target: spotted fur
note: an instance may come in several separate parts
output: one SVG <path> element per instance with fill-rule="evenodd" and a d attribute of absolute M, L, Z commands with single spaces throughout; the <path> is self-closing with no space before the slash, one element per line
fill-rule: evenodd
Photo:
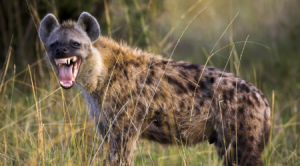
<path fill-rule="evenodd" d="M 87 43 L 83 50 L 85 55 L 76 80 L 76 85 L 83 90 L 88 103 L 91 109 L 91 114 L 100 134 L 110 149 L 109 161 L 110 165 L 133 165 L 134 151 L 136 147 L 136 141 L 140 137 L 164 144 L 176 144 L 181 143 L 192 145 L 208 140 L 210 144 L 214 144 L 220 157 L 224 160 L 224 165 L 262 165 L 261 154 L 268 141 L 270 129 L 270 109 L 266 98 L 262 92 L 250 83 L 230 73 L 215 68 L 179 61 L 170 60 L 127 46 L 125 42 L 116 42 L 110 38 L 101 36 L 97 41 Z M 52 35 L 59 32 L 70 33 L 74 31 L 76 23 L 68 21 L 62 24 Z M 50 59 L 52 53 L 48 52 Z"/>

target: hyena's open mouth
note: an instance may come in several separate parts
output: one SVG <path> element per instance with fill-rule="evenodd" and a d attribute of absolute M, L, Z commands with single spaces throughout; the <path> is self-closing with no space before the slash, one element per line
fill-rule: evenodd
<path fill-rule="evenodd" d="M 67 58 L 54 59 L 56 66 L 57 64 L 59 75 L 59 80 L 60 84 L 63 88 L 68 89 L 72 87 L 75 82 L 76 76 L 77 76 L 81 61 L 81 59 L 80 58 L 76 56 L 71 56 L 73 57 Z"/>

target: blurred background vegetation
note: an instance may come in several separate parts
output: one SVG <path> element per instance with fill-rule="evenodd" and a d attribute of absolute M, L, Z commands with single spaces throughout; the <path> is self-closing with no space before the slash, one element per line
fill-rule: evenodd
<path fill-rule="evenodd" d="M 80 92 L 73 89 L 69 91 L 62 91 L 59 87 L 54 73 L 46 64 L 44 57 L 44 48 L 39 39 L 37 31 L 41 19 L 48 13 L 52 13 L 58 18 L 59 22 L 70 19 L 77 20 L 82 11 L 87 11 L 97 18 L 101 27 L 102 35 L 111 37 L 118 41 L 123 40 L 133 47 L 140 47 L 148 51 L 178 60 L 188 61 L 192 63 L 205 64 L 223 69 L 229 59 L 229 64 L 226 69 L 253 83 L 265 93 L 272 108 L 273 127 L 271 140 L 263 155 L 265 164 L 276 165 L 300 165 L 300 140 L 299 136 L 300 126 L 300 92 L 299 76 L 300 66 L 300 0 L 246 0 L 242 1 L 236 0 L 128 0 L 121 1 L 110 0 L 0 0 L 0 162 L 13 164 L 45 163 L 51 165 L 67 163 L 71 165 L 76 164 L 103 163 L 103 157 L 92 163 L 91 156 L 100 154 L 95 147 L 99 144 L 92 124 L 87 125 L 88 109 Z M 141 140 L 135 164 L 174 165 L 181 165 L 187 163 L 191 165 L 217 165 L 221 163 L 212 147 L 206 143 L 188 148 L 165 147 L 154 143 Z M 189 23 L 200 11 L 202 11 L 193 21 L 183 35 L 173 54 L 173 50 L 180 36 Z M 43 139 L 37 134 L 42 130 Z M 229 57 L 232 48 L 234 53 Z M 207 58 L 214 53 L 213 57 Z"/>

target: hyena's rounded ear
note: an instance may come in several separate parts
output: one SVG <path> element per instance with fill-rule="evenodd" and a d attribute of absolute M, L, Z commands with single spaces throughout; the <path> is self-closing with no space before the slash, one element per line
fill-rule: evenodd
<path fill-rule="evenodd" d="M 100 36 L 101 31 L 100 28 L 100 27 L 97 21 L 93 16 L 86 12 L 83 12 L 80 16 L 75 27 L 81 29 L 86 32 L 91 41 L 92 42 L 96 41 Z"/>
<path fill-rule="evenodd" d="M 51 33 L 52 32 L 57 28 L 59 28 L 59 24 L 56 18 L 53 14 L 47 14 L 43 19 L 40 24 L 39 32 L 40 38 L 43 43 L 47 43 L 46 42 Z"/>

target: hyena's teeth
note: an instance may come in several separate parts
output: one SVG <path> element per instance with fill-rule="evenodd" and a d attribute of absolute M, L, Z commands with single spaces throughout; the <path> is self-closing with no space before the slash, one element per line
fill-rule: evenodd
<path fill-rule="evenodd" d="M 77 58 L 75 55 L 72 59 L 72 62 L 76 62 Z"/>
<path fill-rule="evenodd" d="M 60 84 L 65 87 L 70 87 L 71 86 L 73 82 L 71 81 L 67 83 L 65 83 L 61 81 L 60 80 Z"/>
<path fill-rule="evenodd" d="M 54 60 L 57 66 L 59 64 L 57 60 L 55 58 Z"/>
<path fill-rule="evenodd" d="M 77 63 L 74 63 L 74 77 L 78 76 L 77 75 L 78 70 L 77 69 Z"/>

